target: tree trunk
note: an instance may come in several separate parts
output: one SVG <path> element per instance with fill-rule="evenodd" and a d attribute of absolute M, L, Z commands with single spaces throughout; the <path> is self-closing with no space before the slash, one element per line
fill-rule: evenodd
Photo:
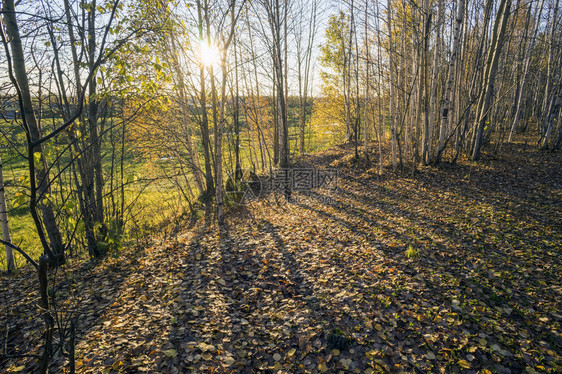
<path fill-rule="evenodd" d="M 222 47 L 221 70 L 222 74 L 222 78 L 220 102 L 219 123 L 217 124 L 215 157 L 216 163 L 215 169 L 216 179 L 216 185 L 217 220 L 219 225 L 223 225 L 224 221 L 223 186 L 222 144 L 225 119 L 226 93 L 227 75 L 228 75 L 226 63 L 228 49 L 234 35 L 235 27 L 235 8 L 236 0 L 233 0 L 230 5 L 231 19 L 231 24 L 230 33 L 225 43 Z M 212 75 L 210 79 L 214 79 Z"/>
<path fill-rule="evenodd" d="M 441 58 L 440 54 L 441 46 L 441 30 L 443 19 L 443 6 L 444 8 L 443 0 L 439 0 L 437 9 L 438 17 L 436 24 L 436 38 L 434 48 L 434 53 L 433 70 L 430 93 L 429 114 L 429 125 L 426 148 L 424 154 L 424 163 L 429 164 L 432 152 L 432 148 L 434 128 L 434 120 L 436 112 L 438 112 L 437 97 L 437 86 L 439 74 L 439 66 Z"/>
<path fill-rule="evenodd" d="M 8 221 L 8 213 L 5 195 L 5 188 L 4 183 L 2 161 L 0 157 L 0 223 L 2 231 L 2 237 L 5 242 L 11 242 L 10 231 Z M 6 244 L 5 246 L 7 270 L 9 273 L 15 270 L 15 263 L 12 248 Z"/>
<path fill-rule="evenodd" d="M 513 118 L 513 120 L 507 142 L 512 142 L 512 138 L 521 118 L 522 106 L 527 81 L 532 54 L 532 49 L 536 39 L 541 16 L 544 4 L 544 0 L 542 0 L 539 7 L 538 2 L 534 17 L 528 17 L 534 21 L 534 22 L 531 40 L 527 43 L 527 49 L 524 61 L 523 74 L 519 90 L 519 94 L 517 97 L 515 111 Z"/>
<path fill-rule="evenodd" d="M 40 237 L 45 253 L 50 255 L 53 264 L 64 262 L 64 246 L 51 204 L 45 197 L 50 191 L 50 182 L 46 160 L 43 153 L 41 144 L 35 144 L 41 137 L 39 127 L 35 115 L 29 86 L 20 34 L 16 18 L 14 0 L 3 0 L 3 16 L 7 34 L 10 39 L 9 44 L 11 48 L 14 75 L 19 89 L 21 112 L 25 122 L 27 135 L 29 164 L 30 168 L 32 183 L 30 210 Z M 42 223 L 36 213 L 36 203 L 40 206 L 43 217 Z M 49 238 L 49 242 L 46 241 L 43 230 L 43 224 Z M 39 164 L 36 166 L 34 161 L 36 153 L 39 157 Z M 38 194 L 39 202 L 35 199 Z M 32 190 L 36 187 L 36 191 Z"/>
<path fill-rule="evenodd" d="M 397 140 L 394 106 L 395 95 L 394 82 L 393 50 L 392 23 L 392 9 L 390 6 L 387 13 L 388 14 L 387 23 L 389 35 L 389 60 L 390 80 L 389 84 L 390 88 L 389 109 L 390 128 L 391 134 L 392 154 L 392 158 L 393 168 L 395 169 L 397 165 L 397 145 L 396 138 Z"/>
<path fill-rule="evenodd" d="M 438 145 L 435 160 L 435 164 L 440 163 L 445 146 L 445 139 L 448 135 L 448 127 L 451 104 L 451 99 L 453 92 L 455 76 L 457 75 L 456 62 L 460 49 L 460 36 L 463 23 L 465 8 L 465 0 L 458 0 L 458 6 L 453 34 L 453 45 L 448 69 L 448 74 L 443 103 L 441 113 Z"/>
<path fill-rule="evenodd" d="M 557 83 L 553 83 L 553 71 L 557 71 L 559 69 L 553 68 L 553 61 L 556 42 L 555 31 L 558 14 L 559 0 L 554 4 L 552 23 L 550 33 L 549 52 L 547 64 L 547 81 L 545 86 L 543 104 L 541 114 L 542 119 L 540 123 L 540 134 L 541 138 L 539 144 L 540 148 L 544 150 L 548 148 L 548 143 L 552 132 L 554 119 L 556 118 L 555 112 L 557 111 L 560 104 L 557 97 Z M 555 63 L 555 65 L 561 65 Z"/>
<path fill-rule="evenodd" d="M 478 114 L 477 120 L 474 127 L 474 138 L 471 159 L 475 161 L 479 160 L 483 138 L 483 134 L 492 99 L 494 82 L 501 50 L 504 42 L 506 29 L 512 0 L 502 0 L 500 4 L 494 25 L 490 49 L 489 49 L 483 82 L 483 86 L 479 101 L 478 107 L 481 107 Z"/>
<path fill-rule="evenodd" d="M 555 120 L 559 117 L 559 112 L 561 108 L 562 104 L 562 83 L 561 81 L 558 94 L 552 98 L 551 103 L 549 106 L 549 111 L 546 117 L 545 133 L 541 139 L 540 145 L 543 150 L 548 148 L 549 140 L 554 128 L 554 124 Z M 559 143 L 557 139 L 555 143 Z M 557 144 L 556 146 L 553 148 L 557 148 Z"/>
<path fill-rule="evenodd" d="M 364 150 L 365 158 L 368 159 L 368 131 L 369 113 L 368 109 L 369 97 L 370 75 L 369 76 L 370 68 L 369 70 L 370 58 L 369 48 L 368 29 L 368 1 L 365 4 L 364 20 L 365 24 L 364 36 L 366 51 L 365 67 L 366 71 L 365 84 L 364 112 Z"/>
<path fill-rule="evenodd" d="M 235 75 L 235 87 L 234 110 L 233 117 L 235 137 L 235 169 L 234 176 L 236 181 L 242 180 L 242 169 L 240 161 L 240 130 L 239 115 L 240 111 L 239 82 L 239 78 L 238 73 L 239 69 L 238 64 L 238 46 L 235 40 L 234 47 L 234 53 Z"/>
<path fill-rule="evenodd" d="M 97 90 L 97 86 L 96 79 L 92 79 L 89 85 L 89 105 L 88 118 L 90 130 L 90 136 L 91 156 L 92 168 L 94 176 L 95 202 L 94 212 L 95 222 L 103 225 L 104 221 L 103 194 L 103 171 L 101 161 L 101 135 L 98 135 L 98 118 L 99 102 L 96 96 Z M 88 38 L 89 44 L 88 48 L 90 71 L 92 71 L 95 67 L 96 35 L 97 31 L 95 27 L 95 19 L 96 1 L 94 0 L 91 11 L 89 13 Z"/>
<path fill-rule="evenodd" d="M 281 169 L 287 169 L 289 166 L 289 147 L 287 113 L 285 95 L 284 63 L 282 55 L 283 36 L 282 29 L 281 13 L 279 0 L 274 0 L 271 4 L 266 1 L 266 6 L 268 14 L 269 24 L 272 35 L 272 46 L 273 44 L 272 54 L 276 80 L 275 79 L 276 86 L 278 127 L 279 145 L 279 165 Z M 284 184 L 285 194 L 286 198 L 290 198 L 291 193 L 288 179 L 286 179 Z"/>
<path fill-rule="evenodd" d="M 275 166 L 279 165 L 280 150 L 279 123 L 279 118 L 280 118 L 278 114 L 279 110 L 279 105 L 277 95 L 278 97 L 277 88 L 277 75 L 274 67 L 273 78 L 273 88 L 272 97 L 273 105 L 272 103 L 273 111 L 273 147 L 274 155 L 273 162 Z M 255 83 L 258 85 L 258 82 Z"/>
<path fill-rule="evenodd" d="M 422 147 L 422 163 L 426 166 L 429 162 L 429 151 L 430 153 L 429 145 L 431 141 L 430 127 L 433 125 L 430 122 L 429 108 L 430 96 L 430 90 L 428 86 L 429 44 L 429 38 L 431 30 L 431 22 L 432 16 L 428 1 L 424 2 L 424 16 L 425 22 L 423 39 L 422 62 L 423 95 L 421 96 L 422 102 L 421 102 L 423 117 Z M 435 47 L 435 60 L 437 60 L 438 52 L 438 44 Z"/>
<path fill-rule="evenodd" d="M 211 166 L 210 144 L 209 129 L 207 110 L 205 78 L 205 68 L 202 62 L 199 67 L 200 79 L 200 99 L 201 121 L 200 120 L 201 141 L 202 141 L 205 166 L 206 194 L 205 192 L 204 200 L 208 203 L 213 194 L 214 187 L 213 176 Z M 203 23 L 202 14 L 203 10 L 200 0 L 197 1 L 198 18 L 199 36 L 200 40 L 203 40 Z"/>

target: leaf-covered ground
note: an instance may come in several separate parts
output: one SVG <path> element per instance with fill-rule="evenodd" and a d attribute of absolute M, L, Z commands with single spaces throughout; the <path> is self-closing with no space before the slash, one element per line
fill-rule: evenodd
<path fill-rule="evenodd" d="M 77 372 L 177 373 L 322 372 L 428 372 L 505 373 L 562 372 L 561 302 L 562 298 L 562 155 L 540 152 L 520 144 L 506 147 L 496 159 L 488 154 L 480 164 L 461 162 L 456 166 L 420 168 L 414 176 L 387 171 L 383 177 L 377 175 L 378 166 L 354 162 L 350 149 L 340 148 L 299 160 L 299 167 L 339 168 L 338 190 L 318 190 L 306 196 L 296 194 L 293 202 L 277 204 L 271 197 L 229 213 L 227 229 L 219 234 L 216 228 L 198 224 L 169 239 L 155 239 L 101 264 L 74 263 L 57 276 L 62 310 L 77 311 Z M 30 270 L 24 270 L 14 276 L 0 278 L 2 339 L 6 338 L 9 354 L 37 353 L 42 323 L 34 307 L 37 296 Z M 1 361 L 0 370 L 34 371 L 34 357 Z M 53 369 L 64 371 L 65 358 L 57 359 Z"/>

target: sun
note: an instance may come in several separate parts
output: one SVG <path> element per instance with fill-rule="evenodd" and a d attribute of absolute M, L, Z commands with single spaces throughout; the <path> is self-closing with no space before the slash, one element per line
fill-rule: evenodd
<path fill-rule="evenodd" d="M 201 46 L 201 61 L 203 65 L 208 66 L 214 65 L 218 63 L 220 58 L 220 54 L 218 49 L 215 45 L 210 45 L 202 41 Z"/>

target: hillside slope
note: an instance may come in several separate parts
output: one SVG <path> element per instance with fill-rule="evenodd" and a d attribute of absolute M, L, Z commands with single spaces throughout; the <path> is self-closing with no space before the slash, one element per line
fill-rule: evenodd
<path fill-rule="evenodd" d="M 202 222 L 170 239 L 155 239 L 102 264 L 75 264 L 62 271 L 59 293 L 74 295 L 62 306 L 77 312 L 77 372 L 103 372 L 359 372 L 554 372 L 562 370 L 561 309 L 562 175 L 560 154 L 541 153 L 515 144 L 496 160 L 488 155 L 481 164 L 460 162 L 456 167 L 422 168 L 413 177 L 388 171 L 380 178 L 377 165 L 356 165 L 349 149 L 342 147 L 301 159 L 297 167 L 308 169 L 338 168 L 337 189 L 319 189 L 307 194 L 294 194 L 292 203 L 277 201 L 271 195 L 228 213 L 226 229 L 221 233 Z M 13 353 L 28 353 L 37 348 L 40 318 L 31 323 L 26 319 L 35 314 L 32 274 L 24 271 L 16 278 L 0 278 L 3 309 L 0 323 L 10 326 L 9 347 Z M 4 361 L 0 369 L 33 370 L 32 358 Z"/>

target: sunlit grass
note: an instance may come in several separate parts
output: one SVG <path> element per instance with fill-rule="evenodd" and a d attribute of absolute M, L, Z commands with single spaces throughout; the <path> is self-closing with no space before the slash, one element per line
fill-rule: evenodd
<path fill-rule="evenodd" d="M 126 225 L 124 234 L 125 246 L 127 240 L 136 240 L 144 236 L 159 232 L 165 232 L 176 217 L 183 215 L 189 207 L 177 186 L 173 181 L 165 178 L 161 168 L 178 167 L 178 160 L 172 157 L 158 164 L 144 155 L 133 156 L 134 151 L 125 158 L 125 181 L 134 181 L 125 187 Z M 37 259 L 43 252 L 36 229 L 25 200 L 23 205 L 14 208 L 16 194 L 29 194 L 22 179 L 28 175 L 27 163 L 24 157 L 11 149 L 9 143 L 4 139 L 0 142 L 4 147 L 1 152 L 4 169 L 4 176 L 6 184 L 6 194 L 9 211 L 9 221 L 13 243 L 26 251 L 32 258 Z M 246 170 L 254 170 L 258 173 L 268 171 L 273 158 L 270 134 L 264 134 L 268 149 L 260 150 L 260 143 L 258 138 L 249 139 L 247 129 L 241 127 L 240 136 L 240 157 L 242 168 Z M 329 148 L 339 140 L 339 136 L 326 136 L 326 126 L 315 126 L 308 124 L 305 131 L 305 153 L 311 153 Z M 223 151 L 225 182 L 234 170 L 233 134 L 225 134 Z M 15 122 L 2 121 L 0 127 L 6 134 L 10 134 L 12 141 L 23 142 L 22 132 Z M 292 158 L 299 155 L 299 126 L 290 126 L 289 131 L 289 143 Z M 102 152 L 106 155 L 104 170 L 106 188 L 109 184 L 110 172 L 108 157 L 112 151 L 107 145 Z M 2 248 L 0 252 L 0 269 L 6 269 L 5 252 Z M 25 259 L 15 252 L 17 267 L 25 265 Z M 191 199 L 195 204 L 199 191 L 187 191 Z M 114 172 L 114 189 L 119 183 L 118 167 Z M 83 254 L 85 249 L 73 242 L 73 250 Z M 191 189 L 195 189 L 195 183 L 192 176 L 187 176 Z M 199 149 L 200 165 L 204 165 L 203 151 Z M 18 147 L 19 152 L 25 153 L 25 146 L 22 142 Z M 58 161 L 62 165 L 69 161 L 63 158 Z M 58 192 L 58 181 L 54 185 L 53 190 Z M 70 233 L 63 228 L 63 238 Z M 199 145 L 201 140 L 195 135 L 195 139 Z M 83 233 L 79 229 L 77 233 L 80 237 Z M 109 200 L 105 203 L 107 208 L 110 204 Z M 185 184 L 185 179 L 179 183 Z M 134 146 L 128 143 L 127 147 Z M 52 153 L 49 158 L 55 157 Z"/>

